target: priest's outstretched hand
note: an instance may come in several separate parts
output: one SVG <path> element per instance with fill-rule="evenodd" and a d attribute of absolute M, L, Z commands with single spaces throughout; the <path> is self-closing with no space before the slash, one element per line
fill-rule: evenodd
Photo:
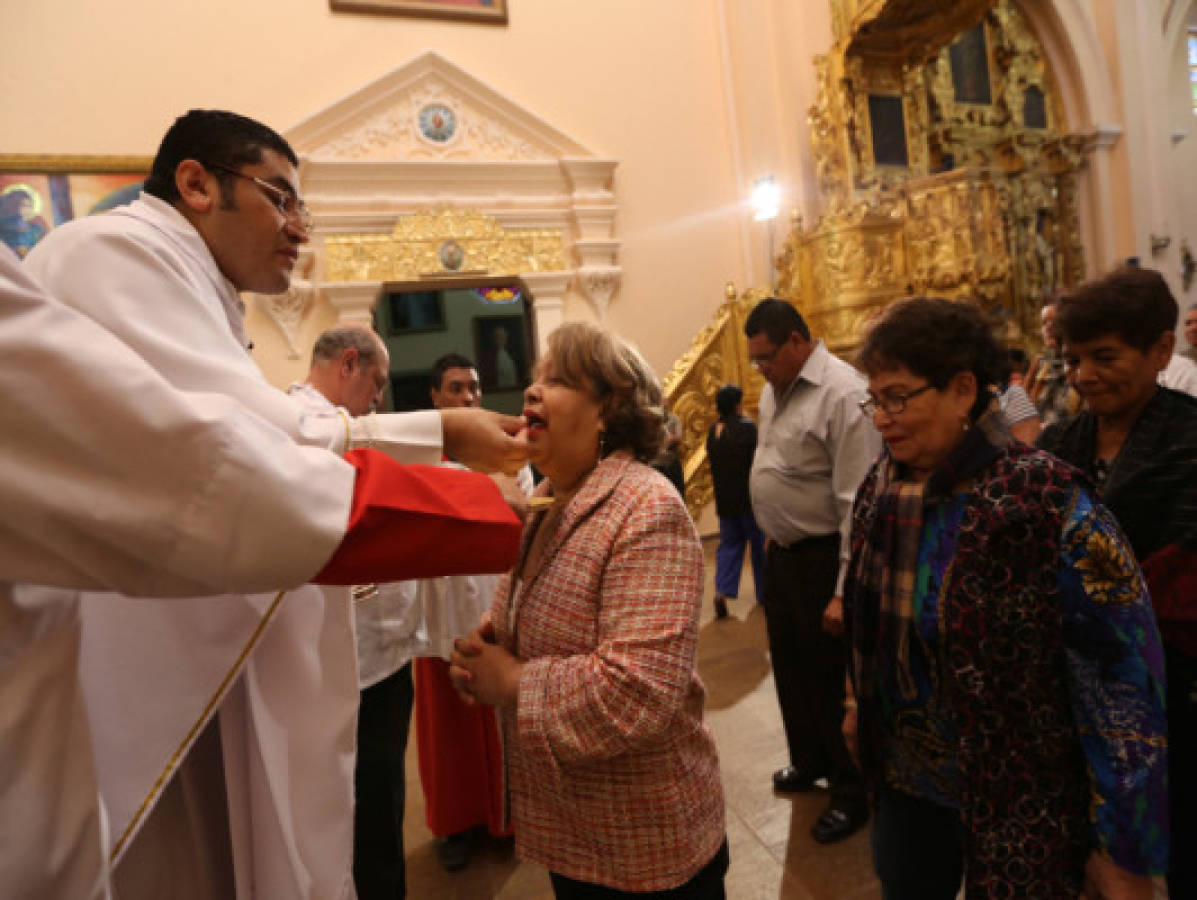
<path fill-rule="evenodd" d="M 331 558 L 311 581 L 320 584 L 354 584 L 377 583 L 455 574 L 500 573 L 515 563 L 523 524 L 496 478 L 463 469 L 418 465 L 403 466 L 376 450 L 358 449 L 345 453 L 345 460 L 357 470 L 345 536 Z"/>
<path fill-rule="evenodd" d="M 479 408 L 446 408 L 440 410 L 443 433 L 443 448 L 447 456 L 475 470 L 515 475 L 527 460 L 526 421 L 521 417 L 504 415 Z"/>

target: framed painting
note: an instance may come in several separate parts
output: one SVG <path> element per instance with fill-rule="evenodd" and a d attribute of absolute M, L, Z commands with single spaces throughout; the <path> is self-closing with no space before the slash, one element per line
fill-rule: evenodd
<path fill-rule="evenodd" d="M 331 9 L 335 11 L 352 12 L 363 12 L 388 15 L 413 16 L 442 19 L 472 20 L 494 24 L 507 24 L 507 0 L 330 0 Z"/>
<path fill-rule="evenodd" d="M 869 94 L 868 99 L 869 125 L 874 166 L 895 166 L 904 167 L 910 165 L 907 149 L 903 99 L 899 96 Z"/>
<path fill-rule="evenodd" d="M 51 230 L 75 218 L 101 212 L 130 202 L 138 196 L 151 163 L 149 157 L 56 156 L 0 154 L 0 240 L 23 258 Z"/>
<path fill-rule="evenodd" d="M 390 318 L 388 335 L 396 335 L 435 331 L 442 331 L 446 329 L 443 295 L 438 291 L 413 291 L 390 292 L 387 297 Z"/>
<path fill-rule="evenodd" d="M 959 36 L 950 46 L 949 54 L 955 102 L 966 103 L 986 105 L 993 103 L 988 44 L 984 22 Z"/>
<path fill-rule="evenodd" d="M 504 315 L 500 316 L 477 316 L 473 319 L 474 331 L 474 358 L 477 362 L 480 380 L 484 391 L 521 390 L 529 384 L 528 348 L 524 315 Z"/>

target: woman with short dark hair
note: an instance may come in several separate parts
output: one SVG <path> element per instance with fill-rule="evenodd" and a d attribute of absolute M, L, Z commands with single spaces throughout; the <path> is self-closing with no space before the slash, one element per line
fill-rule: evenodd
<path fill-rule="evenodd" d="M 1157 380 L 1173 351 L 1178 307 L 1164 279 L 1155 270 L 1123 269 L 1086 284 L 1059 302 L 1059 322 L 1070 384 L 1083 399 L 1086 408 L 1078 416 L 1045 430 L 1038 445 L 1079 468 L 1096 483 L 1099 496 L 1118 520 L 1144 572 L 1164 642 L 1167 669 L 1171 815 L 1171 869 L 1168 880 L 1172 897 L 1197 897 L 1197 771 L 1193 768 L 1197 755 L 1197 398 L 1158 385 Z"/>
<path fill-rule="evenodd" d="M 845 712 L 844 730 L 879 798 L 873 829 L 874 859 L 886 900 L 955 898 L 963 879 L 968 897 L 1076 897 L 1084 886 L 1102 896 L 1151 897 L 1151 873 L 1161 872 L 1167 855 L 1162 661 L 1156 628 L 1140 571 L 1115 522 L 1072 467 L 1012 439 L 988 386 L 998 381 L 1004 354 L 978 310 L 967 303 L 919 298 L 896 303 L 869 329 L 858 357 L 870 384 L 864 406 L 884 438 L 885 450 L 862 484 L 854 508 L 851 562 L 843 599 L 852 648 L 850 672 L 856 699 Z"/>

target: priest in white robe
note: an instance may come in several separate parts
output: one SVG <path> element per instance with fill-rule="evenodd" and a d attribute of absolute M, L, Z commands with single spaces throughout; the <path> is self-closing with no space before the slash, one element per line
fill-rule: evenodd
<path fill-rule="evenodd" d="M 112 860 L 118 863 L 216 709 L 221 710 L 220 751 L 227 801 L 237 897 L 335 898 L 353 896 L 349 874 L 354 705 L 356 701 L 355 655 L 347 591 L 333 604 L 312 587 L 282 593 L 227 595 L 153 604 L 117 595 L 84 595 L 81 674 L 93 736 L 99 789 L 112 819 Z M 499 432 L 499 424 L 514 432 L 519 422 L 427 415 L 314 418 L 265 382 L 249 358 L 238 290 L 284 290 L 309 224 L 298 191 L 295 157 L 282 139 L 265 127 L 232 114 L 196 111 L 181 118 L 163 140 L 144 196 L 129 207 L 69 224 L 53 231 L 25 262 L 53 294 L 115 334 L 169 382 L 181 390 L 232 397 L 298 442 L 341 452 L 356 446 L 375 447 L 403 461 L 436 462 L 444 448 L 471 461 L 518 465 L 523 445 Z M 417 506 L 451 500 L 452 512 L 438 511 L 385 550 L 373 543 L 352 559 L 355 580 L 383 580 L 502 566 L 509 555 L 506 536 L 515 520 L 490 480 L 451 479 L 440 470 L 413 468 L 407 492 Z M 437 555 L 438 525 L 479 541 L 471 554 Z M 354 504 L 349 520 L 361 533 L 378 534 L 376 510 Z M 175 861 L 171 891 L 205 895 Z M 359 487 L 385 468 L 363 456 L 355 462 Z M 130 877 L 141 890 L 158 890 L 152 878 Z M 288 556 L 296 550 L 280 540 L 268 552 Z M 204 870 L 203 847 L 197 847 L 193 865 Z M 187 523 L 158 522 L 158 526 L 186 531 Z"/>
<path fill-rule="evenodd" d="M 89 734 L 76 672 L 79 631 L 75 593 L 24 591 L 21 603 L 14 597 L 14 581 L 172 597 L 303 584 L 323 568 L 327 579 L 341 583 L 363 568 L 362 530 L 377 535 L 410 522 L 407 508 L 388 511 L 388 489 L 408 494 L 411 472 L 378 457 L 355 465 L 375 469 L 368 483 L 356 481 L 357 468 L 325 450 L 301 445 L 229 396 L 175 389 L 111 333 L 44 294 L 6 249 L 0 249 L 0 387 L 0 509 L 0 688 L 0 884 L 10 900 L 87 897 L 105 893 L 107 877 Z M 421 520 L 437 512 L 430 506 L 417 512 Z"/>

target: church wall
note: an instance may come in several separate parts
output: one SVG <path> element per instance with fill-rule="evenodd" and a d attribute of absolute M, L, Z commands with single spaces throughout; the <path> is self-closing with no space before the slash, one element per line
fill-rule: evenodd
<path fill-rule="evenodd" d="M 723 283 L 730 279 L 745 287 L 747 273 L 741 237 L 741 179 L 732 166 L 716 0 L 604 0 L 600 3 L 510 0 L 510 22 L 506 28 L 475 23 L 330 13 L 327 0 L 160 2 L 114 0 L 101 4 L 48 0 L 37 3 L 0 5 L 0 28 L 8 37 L 0 94 L 0 152 L 75 154 L 151 154 L 172 117 L 192 106 L 226 107 L 285 129 L 431 47 L 597 154 L 619 160 L 615 180 L 623 285 L 607 312 L 610 325 L 636 342 L 659 371 L 666 372 L 723 299 Z M 288 355 L 272 324 L 251 315 L 267 367 Z M 567 297 L 567 318 L 594 318 L 597 312 L 578 294 Z M 306 337 L 318 322 L 310 317 L 303 326 Z"/>
<path fill-rule="evenodd" d="M 150 154 L 170 119 L 190 106 L 231 107 L 285 129 L 431 47 L 597 154 L 619 160 L 615 182 L 623 282 L 607 313 L 608 324 L 637 343 L 657 370 L 665 373 L 720 304 L 727 279 L 743 288 L 768 283 L 767 229 L 752 220 L 744 202 L 755 178 L 772 172 L 784 190 L 774 241 L 781 247 L 794 209 L 813 220 L 822 205 L 815 189 L 805 114 L 816 93 L 811 58 L 831 44 L 830 7 L 824 0 L 601 0 L 511 0 L 508 26 L 332 13 L 325 0 L 222 0 L 162 2 L 111 0 L 104 4 L 43 0 L 37 3 L 0 3 L 0 27 L 9 38 L 0 77 L 0 153 Z M 1172 3 L 1169 23 L 1161 0 L 1026 0 L 1021 4 L 1041 32 L 1075 130 L 1111 129 L 1110 148 L 1095 153 L 1083 199 L 1090 273 L 1132 254 L 1164 270 L 1179 293 L 1179 244 L 1184 235 L 1197 244 L 1197 129 L 1181 107 L 1183 41 L 1177 42 L 1177 17 L 1191 16 L 1195 3 Z M 251 308 L 257 356 L 275 383 L 284 383 L 303 369 L 272 322 Z M 297 344 L 304 347 L 336 314 L 322 301 L 304 321 Z M 597 318 L 597 312 L 578 292 L 566 297 L 565 318 Z M 1173 237 L 1162 256 L 1150 256 L 1152 232 Z M 1168 138 L 1179 129 L 1195 132 L 1177 144 Z"/>
<path fill-rule="evenodd" d="M 1169 169 L 1167 187 L 1175 202 L 1175 226 L 1171 231 L 1173 246 L 1168 249 L 1176 254 L 1176 269 L 1180 267 L 1180 241 L 1186 238 L 1190 251 L 1197 256 L 1197 179 L 1193 175 L 1197 170 L 1197 116 L 1193 109 L 1189 83 L 1186 31 L 1185 27 L 1178 27 L 1165 37 L 1172 43 L 1168 70 L 1167 122 L 1170 133 Z M 1197 302 L 1197 277 L 1187 293 L 1174 282 L 1174 290 L 1182 311 Z M 1181 18 L 1179 25 L 1197 27 L 1197 2 L 1192 2 L 1186 15 Z M 1184 338 L 1178 338 L 1182 347 Z"/>

